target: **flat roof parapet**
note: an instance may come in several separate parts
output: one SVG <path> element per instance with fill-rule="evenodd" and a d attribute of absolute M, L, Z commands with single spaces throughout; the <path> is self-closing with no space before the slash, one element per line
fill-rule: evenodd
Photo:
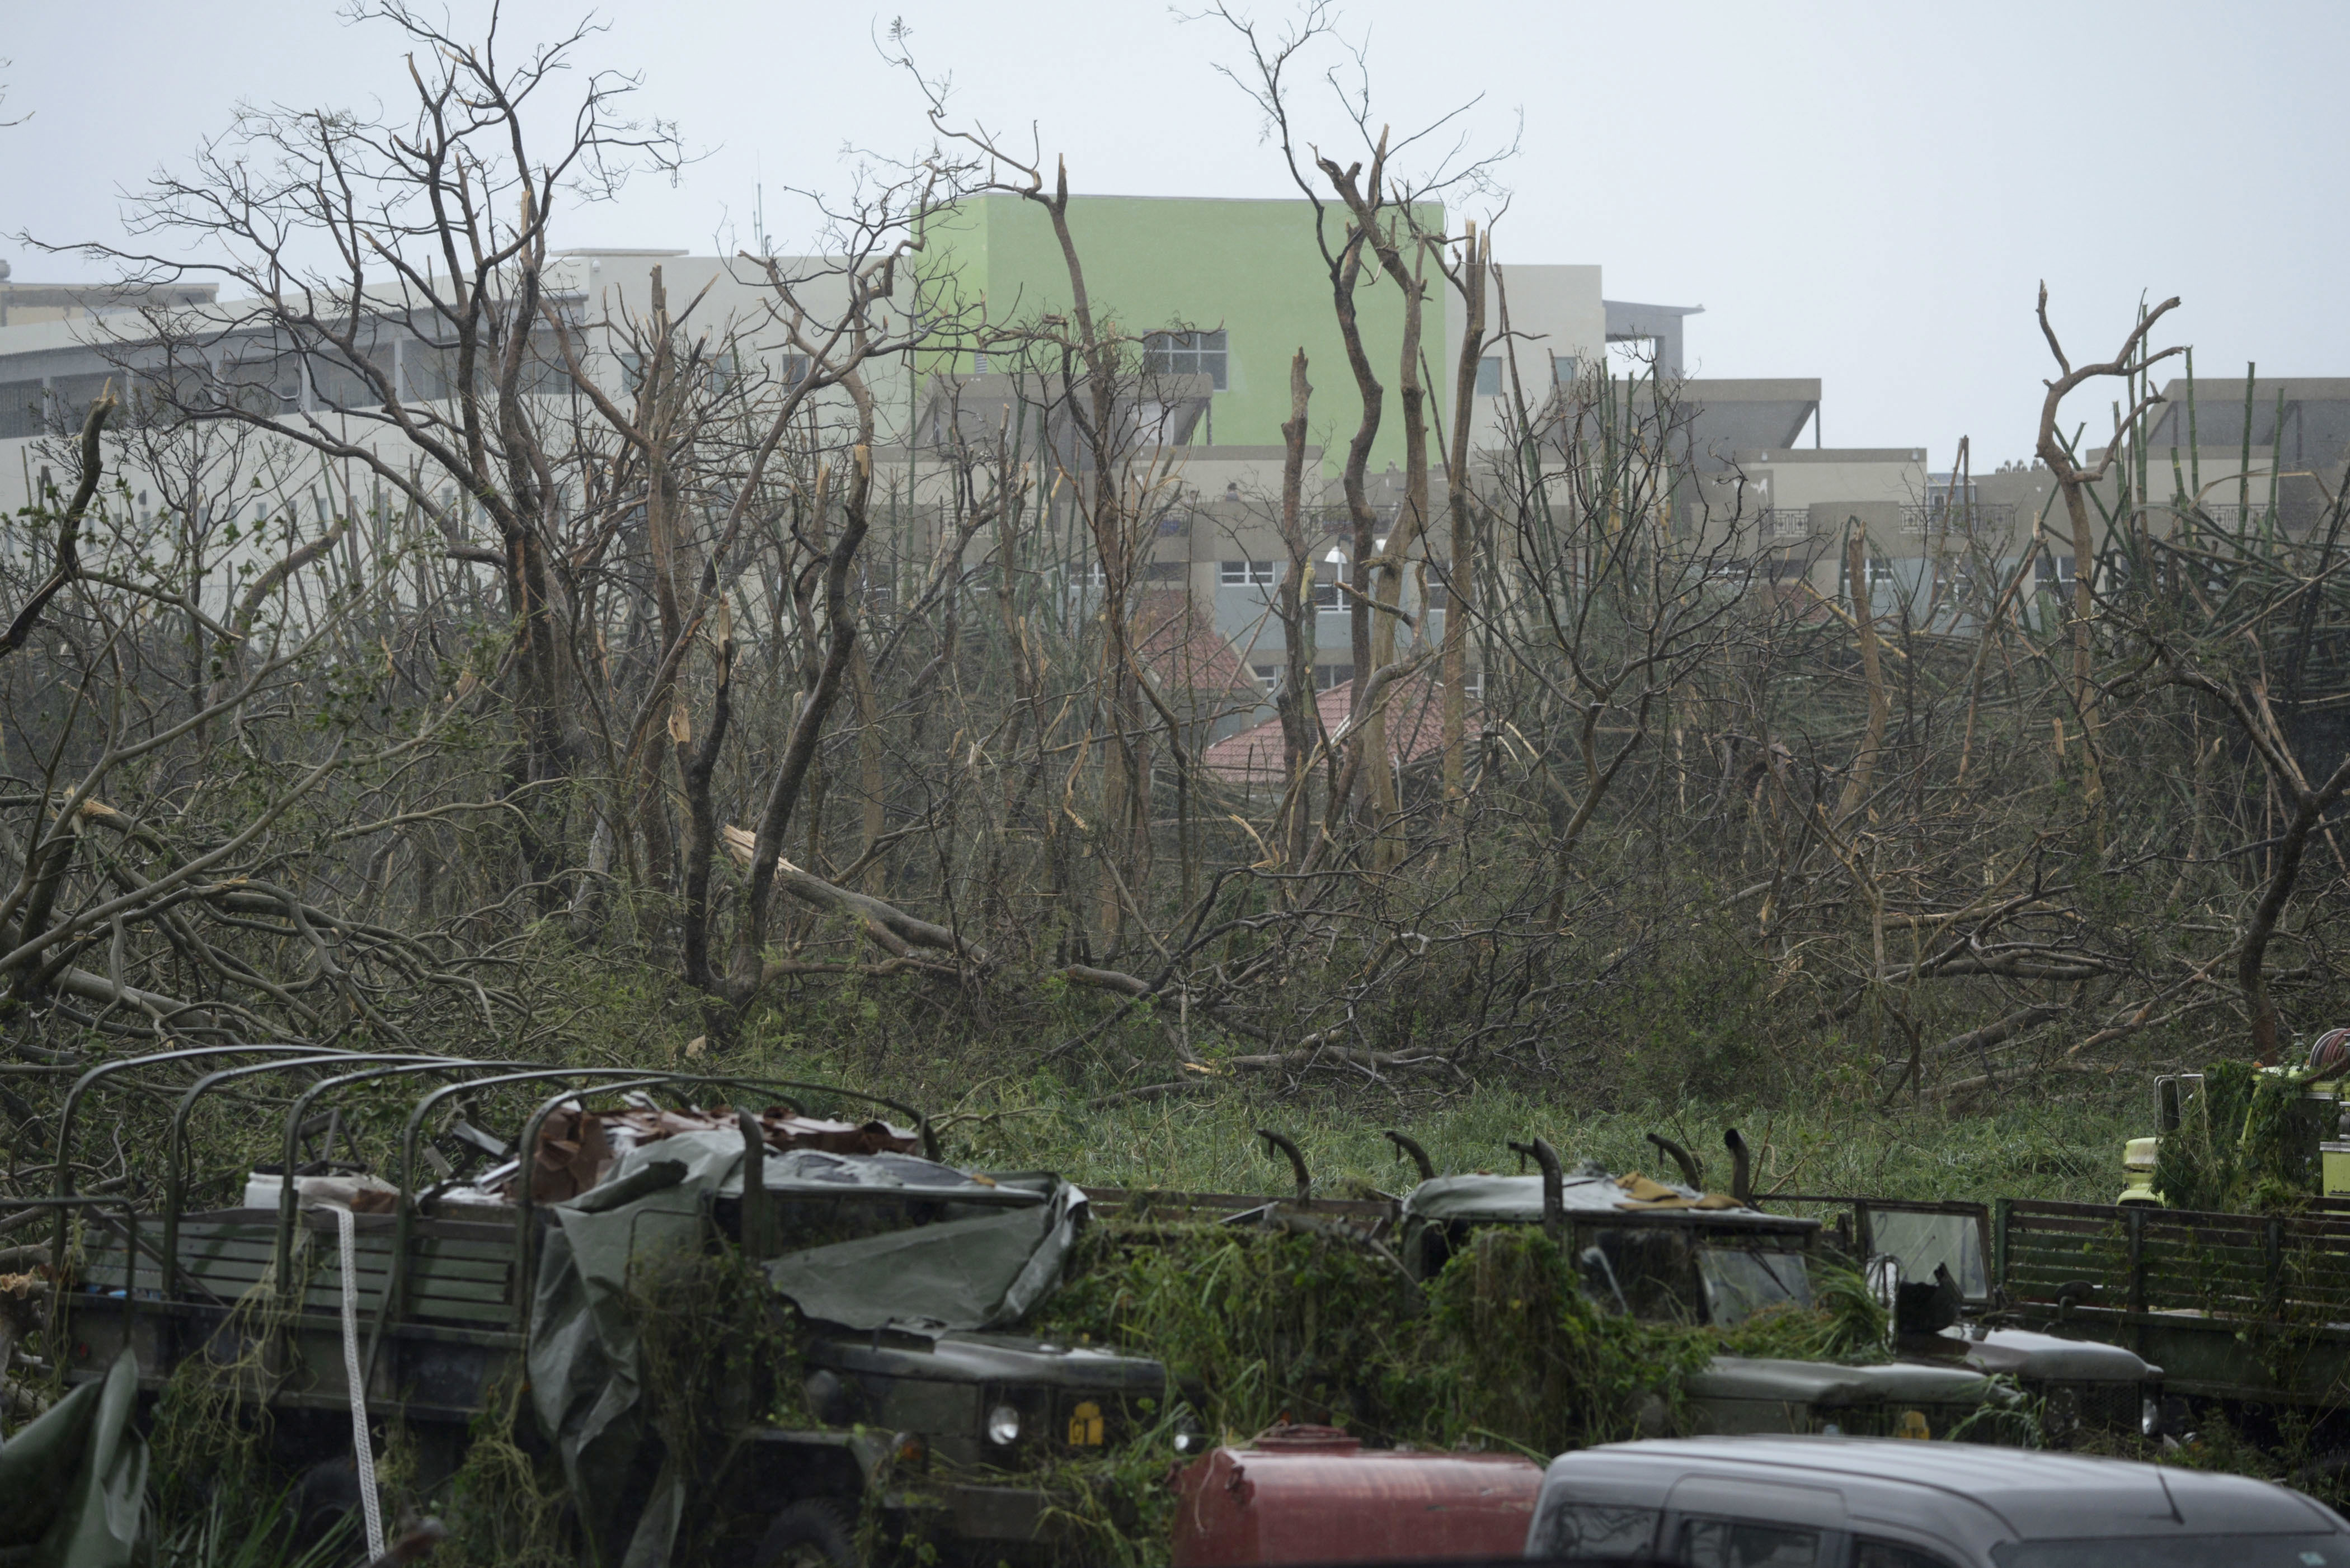
<path fill-rule="evenodd" d="M 1686 396 L 1695 401 L 1775 401 L 1789 400 L 1817 401 L 1821 395 L 1823 381 L 1817 378 L 1741 379 L 1714 379 L 1690 378 L 1681 383 Z"/>
<path fill-rule="evenodd" d="M 1923 462 L 1928 455 L 1926 449 L 1866 449 L 1787 448 L 1782 449 L 1739 449 L 1732 453 L 1733 459 L 1742 463 L 1839 463 L 1875 462 L 1904 463 Z"/>

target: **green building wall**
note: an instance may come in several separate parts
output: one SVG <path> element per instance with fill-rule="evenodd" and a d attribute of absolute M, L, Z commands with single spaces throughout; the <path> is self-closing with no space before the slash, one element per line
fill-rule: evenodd
<path fill-rule="evenodd" d="M 1295 350 L 1305 349 L 1314 392 L 1308 439 L 1325 449 L 1333 473 L 1360 419 L 1360 403 L 1336 324 L 1326 268 L 1315 242 L 1314 208 L 1306 201 L 1074 196 L 1068 214 L 1097 325 L 1108 320 L 1126 337 L 1162 330 L 1223 330 L 1227 335 L 1227 389 L 1214 395 L 1211 419 L 1193 433 L 1193 444 L 1275 446 L 1289 411 L 1289 366 Z M 971 199 L 933 226 L 916 271 L 945 286 L 949 300 L 1002 327 L 1070 309 L 1068 275 L 1046 212 L 1016 195 L 991 194 Z M 1357 304 L 1367 354 L 1388 393 L 1372 469 L 1403 461 L 1401 406 L 1397 391 L 1403 312 L 1398 292 L 1367 254 Z M 1430 259 L 1421 349 L 1440 388 L 1451 380 L 1443 280 Z M 972 369 L 967 348 L 934 356 L 926 370 Z M 1326 218 L 1334 249 L 1345 234 L 1344 208 L 1334 203 Z M 1440 231 L 1442 207 L 1425 203 L 1418 211 L 1423 226 Z"/>

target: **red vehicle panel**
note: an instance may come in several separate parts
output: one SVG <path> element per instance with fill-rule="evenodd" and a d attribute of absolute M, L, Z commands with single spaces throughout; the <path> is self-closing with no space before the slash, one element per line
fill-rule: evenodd
<path fill-rule="evenodd" d="M 1220 1447 L 1179 1474 L 1173 1568 L 1222 1568 L 1231 1565 L 1514 1556 L 1521 1552 L 1544 1473 L 1540 1467 L 1517 1456 L 1364 1449 L 1357 1439 L 1329 1427 L 1285 1427 L 1262 1433 L 1248 1448 Z"/>

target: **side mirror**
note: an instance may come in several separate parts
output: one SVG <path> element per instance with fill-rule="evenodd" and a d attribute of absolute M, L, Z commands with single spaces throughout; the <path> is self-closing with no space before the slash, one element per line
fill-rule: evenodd
<path fill-rule="evenodd" d="M 1894 1327 L 1898 1335 L 1934 1335 L 1959 1322 L 1962 1297 L 1946 1267 L 1938 1264 L 1934 1280 L 1912 1282 L 1903 1282 L 1897 1284 L 1894 1304 Z"/>

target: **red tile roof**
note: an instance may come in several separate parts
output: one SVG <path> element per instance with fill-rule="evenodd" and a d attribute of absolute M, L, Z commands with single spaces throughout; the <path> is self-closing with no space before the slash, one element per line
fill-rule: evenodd
<path fill-rule="evenodd" d="M 1396 764 L 1407 764 L 1432 754 L 1441 746 L 1442 713 L 1439 684 L 1427 674 L 1417 674 L 1390 682 L 1385 699 L 1388 750 Z M 1236 784 L 1285 784 L 1284 739 L 1278 717 L 1211 743 L 1202 753 L 1202 765 L 1212 774 Z M 1335 734 L 1346 720 L 1354 701 L 1351 680 L 1318 692 L 1316 704 L 1325 735 Z"/>
<path fill-rule="evenodd" d="M 1222 638 L 1188 593 L 1160 590 L 1139 596 L 1131 619 L 1136 653 L 1165 691 L 1219 695 L 1242 694 L 1253 700 L 1260 691 L 1243 666 L 1228 639 Z"/>

